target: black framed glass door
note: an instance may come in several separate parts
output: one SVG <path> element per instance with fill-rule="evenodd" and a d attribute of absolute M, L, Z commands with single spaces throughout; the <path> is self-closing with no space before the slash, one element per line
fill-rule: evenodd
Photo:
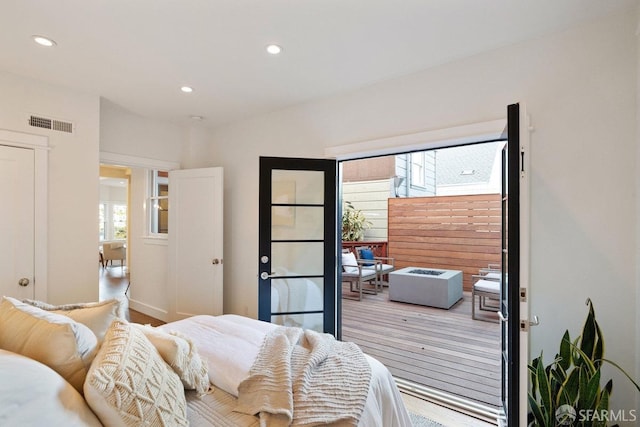
<path fill-rule="evenodd" d="M 290 158 L 260 157 L 259 207 L 259 292 L 258 311 L 259 319 L 282 325 L 302 327 L 332 334 L 336 334 L 336 176 L 336 164 L 335 160 Z"/>
<path fill-rule="evenodd" d="M 503 148 L 502 161 L 502 272 L 500 307 L 502 354 L 502 402 L 508 426 L 517 426 L 519 421 L 519 389 L 520 385 L 519 372 L 520 347 L 519 338 L 519 314 L 520 234 L 520 183 L 521 165 L 520 142 L 520 109 L 518 104 L 512 104 L 507 107 L 507 142 Z"/>

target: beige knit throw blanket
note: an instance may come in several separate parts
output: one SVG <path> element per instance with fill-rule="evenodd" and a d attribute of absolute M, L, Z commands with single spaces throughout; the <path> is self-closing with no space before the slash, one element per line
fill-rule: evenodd
<path fill-rule="evenodd" d="M 371 375 L 371 368 L 360 348 L 353 343 L 336 341 L 333 336 L 299 328 L 279 327 L 266 336 L 259 354 L 251 369 L 249 377 L 239 385 L 238 405 L 236 411 L 254 415 L 260 413 L 260 423 L 263 427 L 332 425 L 337 426 L 356 426 L 365 406 Z"/>

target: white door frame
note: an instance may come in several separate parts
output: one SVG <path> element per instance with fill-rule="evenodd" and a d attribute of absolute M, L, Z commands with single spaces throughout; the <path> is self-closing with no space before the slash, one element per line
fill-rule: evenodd
<path fill-rule="evenodd" d="M 48 158 L 49 142 L 47 136 L 37 135 L 3 129 L 0 129 L 0 144 L 7 146 L 30 149 L 34 150 L 34 268 L 35 299 L 47 302 L 48 294 L 48 203 Z"/>
<path fill-rule="evenodd" d="M 112 165 L 149 170 L 164 170 L 168 171 L 180 169 L 180 163 L 177 162 L 103 151 L 99 152 L 99 163 L 107 165 Z M 135 295 L 130 294 L 130 307 L 147 315 L 163 320 L 167 321 L 168 306 L 156 306 L 135 298 Z M 137 274 L 131 268 L 133 264 L 130 262 L 139 259 L 139 252 L 136 252 L 137 245 L 131 244 L 128 247 L 128 259 L 127 263 L 130 269 L 131 274 Z M 143 244 L 168 246 L 168 239 L 155 237 L 142 236 Z M 128 202 L 128 215 L 139 215 L 143 217 L 142 222 L 146 224 L 148 212 L 145 210 L 134 212 L 129 204 L 130 200 Z M 144 184 L 145 189 L 149 187 L 148 174 L 145 174 L 146 178 Z M 128 232 L 128 239 L 134 238 Z M 96 233 L 96 245 L 99 236 Z M 131 180 L 129 185 L 132 185 Z"/>
<path fill-rule="evenodd" d="M 403 152 L 420 151 L 445 147 L 457 146 L 487 140 L 501 139 L 507 123 L 506 114 L 504 118 L 482 122 L 409 134 L 394 136 L 325 148 L 325 155 L 329 158 L 334 158 L 338 161 L 351 160 L 375 156 L 390 155 Z M 529 200 L 530 194 L 529 187 L 530 175 L 526 173 L 521 176 L 520 189 L 521 210 L 520 221 L 520 279 L 521 287 L 525 287 L 529 293 L 530 233 Z M 528 331 L 522 331 L 520 335 L 520 365 L 518 374 L 520 379 L 519 395 L 520 399 L 520 416 L 526 420 L 527 408 L 527 396 L 528 386 L 527 363 L 529 359 L 529 351 L 528 347 L 529 335 Z M 524 103 L 520 103 L 521 118 L 520 123 L 520 143 L 522 151 L 527 153 L 524 157 L 524 165 L 525 171 L 529 171 L 529 148 L 530 118 L 526 111 Z M 526 301 L 520 303 L 520 318 L 528 321 L 530 294 Z"/>

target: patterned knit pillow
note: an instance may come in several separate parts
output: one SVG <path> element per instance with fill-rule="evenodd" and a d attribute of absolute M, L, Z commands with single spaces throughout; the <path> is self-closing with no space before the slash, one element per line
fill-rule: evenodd
<path fill-rule="evenodd" d="M 208 372 L 208 364 L 202 360 L 198 353 L 195 345 L 190 338 L 175 331 L 166 331 L 147 325 L 143 325 L 132 323 L 130 325 L 137 328 L 145 334 L 145 335 L 158 351 L 163 360 L 178 374 L 186 390 L 187 389 L 194 389 L 201 395 L 208 391 L 210 386 Z"/>
<path fill-rule="evenodd" d="M 104 425 L 117 426 L 187 426 L 186 403 L 183 386 L 178 376 L 163 360 L 155 348 L 141 331 L 130 326 L 127 321 L 115 319 L 107 331 L 103 344 L 91 366 L 84 385 L 85 399 Z"/>

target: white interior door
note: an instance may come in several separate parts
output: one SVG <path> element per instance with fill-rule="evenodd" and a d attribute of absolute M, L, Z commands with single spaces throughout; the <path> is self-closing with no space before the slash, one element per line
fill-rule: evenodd
<path fill-rule="evenodd" d="M 20 298 L 35 298 L 34 271 L 34 200 L 35 192 L 34 187 L 35 157 L 33 149 L 12 147 L 0 145 L 0 238 L 3 242 L 0 246 L 0 294 Z"/>
<path fill-rule="evenodd" d="M 170 305 L 169 320 L 174 320 L 200 314 L 218 315 L 223 314 L 223 168 L 204 168 L 202 169 L 178 170 L 169 172 L 169 254 L 168 279 Z"/>

